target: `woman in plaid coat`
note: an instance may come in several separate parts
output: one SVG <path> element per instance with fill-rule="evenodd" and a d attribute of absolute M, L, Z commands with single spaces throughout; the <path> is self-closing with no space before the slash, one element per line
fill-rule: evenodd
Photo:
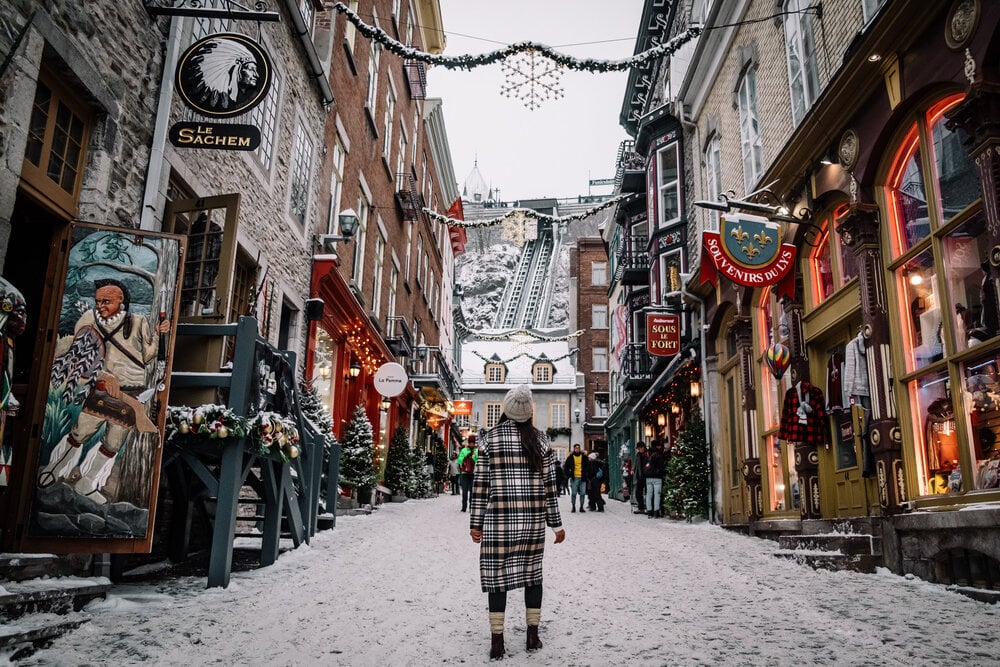
<path fill-rule="evenodd" d="M 470 503 L 470 534 L 474 542 L 480 544 L 480 570 L 482 590 L 488 593 L 492 641 L 490 658 L 499 660 L 505 653 L 503 631 L 507 590 L 525 588 L 527 632 L 526 648 L 530 651 L 541 648 L 538 632 L 542 594 L 542 566 L 546 525 L 555 530 L 555 543 L 561 543 L 565 537 L 559 512 L 554 455 L 544 435 L 532 426 L 531 421 L 534 409 L 530 388 L 522 385 L 509 391 L 503 402 L 503 412 L 497 425 L 481 438 Z"/>

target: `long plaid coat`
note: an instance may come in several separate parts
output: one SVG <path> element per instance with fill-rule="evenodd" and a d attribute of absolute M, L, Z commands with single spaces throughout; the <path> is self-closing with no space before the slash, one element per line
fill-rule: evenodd
<path fill-rule="evenodd" d="M 488 432 L 479 442 L 479 456 L 475 470 L 470 505 L 470 528 L 483 531 L 480 553 L 481 584 L 483 592 L 501 592 L 542 583 L 542 565 L 546 527 L 558 528 L 562 525 L 559 510 L 554 455 L 544 434 L 538 434 L 543 454 L 543 474 L 532 469 L 523 453 L 518 431 L 514 422 L 505 421 Z"/>

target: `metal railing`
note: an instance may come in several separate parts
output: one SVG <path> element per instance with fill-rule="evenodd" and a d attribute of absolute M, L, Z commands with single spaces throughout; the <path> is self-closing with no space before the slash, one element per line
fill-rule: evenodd
<path fill-rule="evenodd" d="M 400 316 L 387 317 L 386 330 L 384 339 L 387 344 L 394 355 L 398 357 L 407 357 L 411 356 L 413 349 L 413 343 L 411 333 L 404 317 Z"/>

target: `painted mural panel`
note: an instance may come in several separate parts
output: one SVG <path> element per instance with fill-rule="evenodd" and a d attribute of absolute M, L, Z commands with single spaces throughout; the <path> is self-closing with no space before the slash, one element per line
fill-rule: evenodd
<path fill-rule="evenodd" d="M 172 348 L 172 329 L 184 237 L 80 224 L 71 228 L 58 325 L 58 338 L 51 366 L 29 531 L 31 537 L 146 539 L 151 533 L 160 463 Z"/>

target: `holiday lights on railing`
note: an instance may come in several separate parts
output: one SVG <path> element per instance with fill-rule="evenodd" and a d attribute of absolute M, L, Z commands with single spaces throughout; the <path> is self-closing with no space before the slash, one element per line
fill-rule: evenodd
<path fill-rule="evenodd" d="M 636 193 L 620 194 L 596 206 L 576 214 L 565 216 L 553 216 L 530 209 L 524 208 L 517 208 L 511 209 L 499 217 L 484 220 L 468 221 L 454 219 L 427 208 L 422 209 L 432 220 L 454 227 L 476 228 L 494 226 L 517 216 L 543 221 L 557 223 L 564 223 L 582 220 L 591 216 L 624 200 L 637 197 Z"/>
<path fill-rule="evenodd" d="M 480 340 L 485 341 L 512 341 L 521 338 L 526 338 L 544 342 L 564 342 L 583 335 L 584 331 L 582 329 L 564 336 L 548 336 L 524 329 L 503 331 L 496 333 L 488 333 L 471 329 L 458 321 L 455 325 L 457 329 L 464 333 L 474 336 Z"/>

